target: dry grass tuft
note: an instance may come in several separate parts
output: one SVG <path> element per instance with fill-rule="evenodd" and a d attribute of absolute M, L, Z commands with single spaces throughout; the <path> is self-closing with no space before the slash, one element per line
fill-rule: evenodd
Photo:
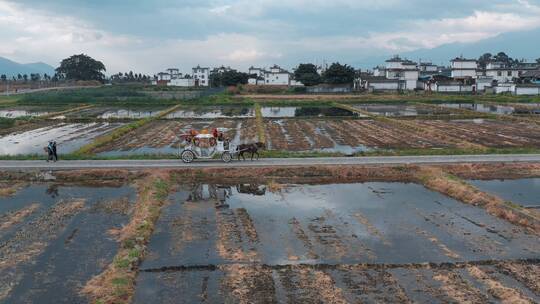
<path fill-rule="evenodd" d="M 528 228 L 538 234 L 540 234 L 540 221 L 526 213 L 522 212 L 518 209 L 510 206 L 505 201 L 498 197 L 484 192 L 456 177 L 445 172 L 441 168 L 435 167 L 426 167 L 419 168 L 417 178 L 428 188 L 469 204 L 482 207 L 490 214 L 506 220 L 514 224 Z"/>

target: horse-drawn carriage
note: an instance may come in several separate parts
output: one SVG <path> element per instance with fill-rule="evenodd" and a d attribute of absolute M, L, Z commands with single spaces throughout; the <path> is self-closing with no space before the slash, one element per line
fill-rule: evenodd
<path fill-rule="evenodd" d="M 183 162 L 190 163 L 196 159 L 214 159 L 217 155 L 223 161 L 227 163 L 233 159 L 233 155 L 237 155 L 239 161 L 241 157 L 245 160 L 244 153 L 250 153 L 252 161 L 255 155 L 259 158 L 259 150 L 265 148 L 264 143 L 242 144 L 235 146 L 232 145 L 229 139 L 225 138 L 223 134 L 224 129 L 214 129 L 211 135 L 205 131 L 199 133 L 193 130 L 190 131 L 190 133 L 181 135 L 181 137 L 184 141 L 180 148 L 179 155 Z"/>
<path fill-rule="evenodd" d="M 196 159 L 214 159 L 218 154 L 223 162 L 229 163 L 232 159 L 232 155 L 230 142 L 222 136 L 215 136 L 215 134 L 210 134 L 202 133 L 200 134 L 187 134 L 181 136 L 184 138 L 185 144 L 181 149 L 179 155 L 183 162 L 190 163 Z"/>

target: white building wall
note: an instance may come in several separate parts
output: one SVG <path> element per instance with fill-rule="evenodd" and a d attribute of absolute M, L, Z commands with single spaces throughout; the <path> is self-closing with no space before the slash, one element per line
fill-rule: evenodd
<path fill-rule="evenodd" d="M 515 94 L 518 95 L 540 95 L 540 86 L 538 87 L 516 87 L 515 90 Z"/>
<path fill-rule="evenodd" d="M 460 92 L 461 90 L 461 86 L 459 85 L 439 85 L 435 84 L 435 91 L 440 92 Z"/>
<path fill-rule="evenodd" d="M 454 70 L 454 68 L 451 72 L 451 77 L 454 78 L 466 78 L 470 77 L 471 78 L 477 78 L 476 69 L 466 70 Z"/>
<path fill-rule="evenodd" d="M 368 84 L 369 88 L 373 89 L 374 91 L 381 90 L 396 90 L 396 92 L 399 88 L 399 84 L 396 80 L 396 82 L 371 82 Z"/>
<path fill-rule="evenodd" d="M 517 70 L 486 70 L 486 76 L 492 77 L 500 83 L 512 82 L 513 78 L 519 78 L 519 71 Z"/>
<path fill-rule="evenodd" d="M 192 73 L 192 78 L 196 80 L 198 80 L 198 86 L 209 86 L 209 68 L 205 68 L 197 67 L 198 68 L 193 68 Z M 197 81 L 194 82 L 197 83 Z"/>
<path fill-rule="evenodd" d="M 405 89 L 410 91 L 414 90 L 418 88 L 418 80 L 416 79 L 414 80 L 406 80 L 405 85 L 406 85 Z"/>
<path fill-rule="evenodd" d="M 195 86 L 195 82 L 194 79 L 177 78 L 172 80 L 168 83 L 168 86 L 189 87 Z"/>
<path fill-rule="evenodd" d="M 267 85 L 289 85 L 290 81 L 290 74 L 288 73 L 265 73 L 264 78 L 264 84 Z"/>
<path fill-rule="evenodd" d="M 403 62 L 387 62 L 386 64 L 386 68 L 389 69 L 401 69 L 405 68 L 403 66 Z"/>
<path fill-rule="evenodd" d="M 477 68 L 477 62 L 473 61 L 453 61 L 452 64 L 452 69 L 471 69 L 476 70 Z"/>
<path fill-rule="evenodd" d="M 494 86 L 494 90 L 495 94 L 508 93 L 515 93 L 515 85 L 499 85 L 495 87 Z"/>
<path fill-rule="evenodd" d="M 472 92 L 473 90 L 473 86 L 455 84 L 451 84 L 447 85 L 448 84 L 443 84 L 441 85 L 435 85 L 435 91 L 443 93 L 457 93 Z"/>

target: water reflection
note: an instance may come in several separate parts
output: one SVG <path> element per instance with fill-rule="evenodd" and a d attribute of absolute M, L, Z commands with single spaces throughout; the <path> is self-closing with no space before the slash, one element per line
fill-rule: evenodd
<path fill-rule="evenodd" d="M 218 118 L 245 118 L 254 117 L 254 111 L 252 108 L 244 107 L 206 107 L 202 108 L 181 109 L 167 115 L 166 118 L 170 119 L 185 118 L 203 118 L 207 119 Z"/>
<path fill-rule="evenodd" d="M 49 114 L 49 112 L 43 111 L 20 110 L 0 110 L 0 117 L 3 118 L 10 118 L 31 117 L 35 117 Z"/>
<path fill-rule="evenodd" d="M 61 124 L 39 128 L 20 133 L 13 133 L 0 138 L 0 155 L 12 155 L 37 154 L 44 153 L 43 150 L 51 139 L 57 141 L 60 153 L 69 153 L 74 151 L 98 136 L 108 132 L 122 125 L 121 124 L 101 123 L 91 123 L 89 124 Z"/>
<path fill-rule="evenodd" d="M 261 112 L 263 117 L 272 118 L 302 117 L 347 117 L 358 116 L 358 114 L 344 109 L 333 107 L 262 107 Z"/>
<path fill-rule="evenodd" d="M 441 104 L 441 106 L 457 109 L 461 109 L 470 110 L 482 113 L 494 114 L 501 115 L 510 115 L 515 113 L 515 108 L 511 106 L 497 105 L 490 105 L 470 103 L 449 103 L 445 104 Z"/>
<path fill-rule="evenodd" d="M 140 110 L 120 109 L 115 110 L 108 110 L 97 117 L 100 119 L 137 119 L 153 117 L 158 115 L 162 111 L 158 110 Z"/>

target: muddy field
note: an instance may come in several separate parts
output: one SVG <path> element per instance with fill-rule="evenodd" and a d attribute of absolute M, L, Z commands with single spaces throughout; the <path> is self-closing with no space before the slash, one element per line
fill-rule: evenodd
<path fill-rule="evenodd" d="M 418 121 L 417 125 L 433 128 L 439 133 L 452 137 L 489 147 L 540 147 L 540 126 L 535 124 L 513 122 L 494 120 L 474 119 L 476 120 L 461 120 L 443 121 L 439 120 L 427 121 Z"/>
<path fill-rule="evenodd" d="M 303 186 L 299 185 L 180 185 L 163 212 L 149 245 L 149 254 L 141 266 L 134 303 L 154 301 L 165 303 L 315 303 L 406 302 L 439 303 L 470 301 L 476 303 L 525 300 L 537 302 L 540 298 L 538 279 L 540 246 L 536 236 L 499 219 L 491 217 L 477 207 L 467 206 L 413 184 L 389 183 L 352 184 Z"/>
<path fill-rule="evenodd" d="M 79 303 L 87 301 L 79 293 L 82 286 L 93 276 L 101 272 L 104 267 L 112 261 L 117 248 L 117 243 L 109 232 L 115 228 L 119 228 L 127 222 L 131 211 L 130 206 L 135 197 L 133 189 L 127 186 L 115 187 L 66 186 L 51 184 L 22 185 L 17 192 L 7 197 L 0 197 L 0 303 Z"/>
<path fill-rule="evenodd" d="M 351 153 L 376 149 L 423 148 L 437 148 L 448 147 L 447 143 L 435 138 L 430 138 L 418 132 L 402 129 L 382 122 L 371 120 L 339 119 L 313 119 L 307 120 L 285 119 L 266 120 L 265 129 L 268 149 L 296 151 L 319 151 Z"/>
<path fill-rule="evenodd" d="M 154 121 L 115 141 L 107 145 L 101 147 L 94 152 L 104 155 L 120 155 L 143 154 L 177 154 L 183 141 L 180 137 L 181 134 L 185 134 L 192 129 L 200 131 L 206 129 L 209 133 L 215 128 L 225 128 L 224 136 L 229 138 L 234 145 L 246 142 L 255 142 L 257 137 L 255 123 L 253 119 L 231 120 L 224 120 L 220 119 L 212 120 L 186 120 L 160 120 Z"/>
<path fill-rule="evenodd" d="M 276 172 L 263 184 L 237 182 L 216 172 L 207 174 L 222 183 L 199 182 L 188 175 L 171 175 L 168 193 L 152 226 L 140 264 L 135 267 L 133 295 L 120 302 L 145 303 L 430 303 L 538 303 L 540 299 L 540 245 L 537 234 L 529 229 L 488 213 L 483 207 L 461 202 L 414 183 L 415 168 L 367 168 L 357 168 L 357 180 L 339 184 L 316 182 L 301 184 L 286 179 L 274 180 L 288 172 Z M 89 303 L 88 284 L 112 265 L 122 265 L 117 253 L 128 244 L 122 240 L 123 231 L 130 228 L 148 193 L 143 190 L 157 179 L 173 173 L 90 170 L 41 174 L 48 179 L 57 179 L 56 183 L 30 183 L 21 178 L 10 180 L 4 174 L 0 195 L 0 303 Z M 512 203 L 525 205 L 534 200 L 540 188 L 536 178 L 508 180 L 471 180 L 471 184 L 501 196 Z M 449 166 L 446 170 L 468 178 L 538 176 L 538 165 Z M 320 178 L 322 171 L 305 168 L 305 175 Z M 119 276 L 112 279 L 113 288 L 129 283 Z M 262 174 L 265 169 L 253 169 L 244 176 L 251 174 Z M 62 184 L 62 180 L 81 181 L 76 184 Z M 338 168 L 339 176 L 352 174 Z M 136 229 L 150 224 L 143 219 Z M 290 169 L 297 177 L 303 174 L 297 169 Z M 192 172 L 195 176 L 204 177 L 203 172 Z"/>

